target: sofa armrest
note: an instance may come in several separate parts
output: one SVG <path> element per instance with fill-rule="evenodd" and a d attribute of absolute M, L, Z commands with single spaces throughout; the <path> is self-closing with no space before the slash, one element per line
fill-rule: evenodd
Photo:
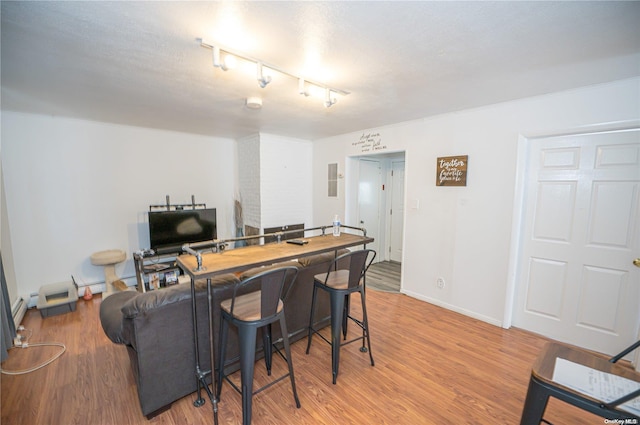
<path fill-rule="evenodd" d="M 136 291 L 121 291 L 113 294 L 107 298 L 102 300 L 100 307 L 100 322 L 105 333 L 112 342 L 120 344 L 127 344 L 127 342 L 123 335 L 123 321 L 122 306 L 139 295 Z"/>

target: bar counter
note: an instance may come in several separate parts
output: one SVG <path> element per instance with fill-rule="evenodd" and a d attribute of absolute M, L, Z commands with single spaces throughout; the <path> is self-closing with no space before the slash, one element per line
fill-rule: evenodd
<path fill-rule="evenodd" d="M 188 254 L 184 254 L 178 257 L 177 261 L 182 270 L 194 280 L 208 278 L 219 274 L 236 272 L 256 267 L 294 259 L 306 256 L 339 250 L 345 248 L 372 243 L 374 238 L 346 233 L 341 233 L 339 237 L 329 234 L 302 238 L 309 243 L 299 245 L 283 242 L 249 246 L 240 248 L 202 254 L 202 269 L 197 271 L 197 261 L 195 256 Z"/>

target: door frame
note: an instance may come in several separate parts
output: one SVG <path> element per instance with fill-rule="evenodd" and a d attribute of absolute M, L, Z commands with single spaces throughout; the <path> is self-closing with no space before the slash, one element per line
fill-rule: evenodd
<path fill-rule="evenodd" d="M 512 223 L 508 270 L 504 312 L 502 324 L 503 328 L 508 329 L 512 326 L 513 316 L 513 312 L 515 307 L 516 281 L 518 274 L 520 265 L 518 262 L 520 257 L 522 240 L 522 231 L 524 227 L 525 199 L 526 176 L 530 150 L 530 138 L 526 137 L 522 135 L 518 135 L 518 140 L 516 158 L 516 166 L 515 185 L 514 202 L 512 214 L 513 219 Z"/>
<path fill-rule="evenodd" d="M 393 217 L 391 211 L 393 207 L 393 196 L 397 177 L 393 176 L 393 163 L 403 162 L 403 190 L 401 195 L 403 207 L 402 212 L 402 228 L 400 232 L 400 236 L 402 240 L 400 249 L 401 251 L 401 256 L 400 263 L 402 263 L 404 252 L 405 230 L 404 219 L 405 221 L 406 203 L 405 189 L 406 179 L 406 158 L 398 156 L 397 157 L 388 157 L 387 177 L 386 178 L 389 190 L 386 196 L 386 209 L 385 214 L 387 217 L 385 229 L 387 245 L 385 249 L 385 260 L 392 261 L 391 257 L 392 249 L 392 234 L 394 230 L 392 225 Z"/>
<path fill-rule="evenodd" d="M 407 210 L 406 199 L 407 184 L 406 180 L 408 164 L 407 151 L 405 150 L 395 151 L 376 154 L 347 156 L 345 162 L 345 223 L 355 223 L 358 215 L 358 204 L 357 200 L 359 179 L 360 180 L 358 163 L 360 159 L 380 160 L 383 170 L 382 177 L 386 184 L 388 184 L 386 172 L 391 160 L 403 158 L 405 162 L 405 175 L 404 188 L 402 196 L 404 201 L 405 206 L 403 216 L 402 241 L 403 249 L 403 259 L 404 261 L 405 227 Z M 382 261 L 388 258 L 389 241 L 388 226 L 389 217 L 388 208 L 380 212 L 385 216 L 380 218 L 383 223 L 380 228 L 382 240 L 384 238 L 384 245 L 380 248 L 387 256 L 378 253 L 377 261 Z M 389 191 L 386 189 L 379 199 L 386 204 L 389 202 L 388 195 Z"/>
<path fill-rule="evenodd" d="M 526 190 L 527 181 L 528 163 L 530 155 L 531 141 L 535 139 L 572 135 L 587 134 L 634 129 L 640 127 L 640 120 L 630 120 L 610 123 L 596 124 L 577 128 L 528 134 L 528 135 L 519 134 L 517 143 L 515 180 L 514 185 L 514 201 L 512 213 L 513 220 L 512 222 L 508 269 L 504 311 L 502 325 L 503 329 L 509 329 L 512 325 L 516 299 L 517 278 L 521 266 L 518 262 L 520 258 L 524 225 Z M 640 350 L 638 356 L 640 361 Z"/>

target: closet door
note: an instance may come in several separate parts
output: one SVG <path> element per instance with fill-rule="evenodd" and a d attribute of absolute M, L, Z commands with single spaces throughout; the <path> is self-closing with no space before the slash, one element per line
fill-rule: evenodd
<path fill-rule="evenodd" d="M 514 311 L 514 325 L 555 339 L 609 354 L 619 351 L 637 339 L 640 322 L 640 269 L 633 264 L 640 255 L 640 200 L 640 131 L 630 130 L 530 140 L 524 214 Z"/>

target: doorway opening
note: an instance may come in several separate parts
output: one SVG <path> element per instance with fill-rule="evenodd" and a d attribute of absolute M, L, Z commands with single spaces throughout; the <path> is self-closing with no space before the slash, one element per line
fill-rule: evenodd
<path fill-rule="evenodd" d="M 374 243 L 367 246 L 377 252 L 376 261 L 369 270 L 367 284 L 371 288 L 389 292 L 399 292 L 401 288 L 401 269 L 403 257 L 405 198 L 404 192 L 405 182 L 405 151 L 381 154 L 349 157 L 346 162 L 347 171 L 345 217 L 347 222 L 352 222 L 366 229 L 367 235 L 374 238 Z"/>

